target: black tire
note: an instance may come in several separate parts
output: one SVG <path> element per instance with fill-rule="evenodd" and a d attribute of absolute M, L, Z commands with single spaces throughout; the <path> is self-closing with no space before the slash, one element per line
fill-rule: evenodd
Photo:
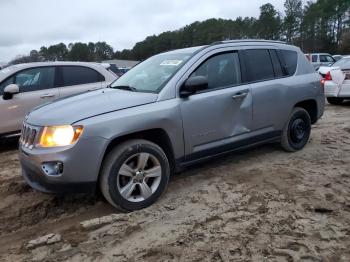
<path fill-rule="evenodd" d="M 339 105 L 343 103 L 344 99 L 345 98 L 333 97 L 327 97 L 327 99 L 328 103 L 329 103 L 333 105 Z"/>
<path fill-rule="evenodd" d="M 306 145 L 309 140 L 310 135 L 311 131 L 311 120 L 309 115 L 307 111 L 302 108 L 298 107 L 294 108 L 284 129 L 282 134 L 281 145 L 283 149 L 289 152 L 294 152 L 302 149 Z"/>
<path fill-rule="evenodd" d="M 106 200 L 120 211 L 125 212 L 137 210 L 145 208 L 153 204 L 166 189 L 170 175 L 170 169 L 169 162 L 165 153 L 159 146 L 147 140 L 133 139 L 122 143 L 114 148 L 111 152 L 109 152 L 104 161 L 100 173 L 100 179 L 99 179 L 101 191 Z M 161 169 L 160 182 L 157 183 L 158 186 L 152 194 L 147 198 L 138 202 L 133 202 L 128 200 L 121 195 L 119 187 L 120 180 L 120 170 L 123 164 L 135 155 L 140 154 L 141 153 L 146 153 L 157 159 Z M 141 191 L 141 186 L 139 185 L 137 190 Z M 142 179 L 146 182 L 146 177 Z M 136 181 L 131 178 L 131 180 Z"/>

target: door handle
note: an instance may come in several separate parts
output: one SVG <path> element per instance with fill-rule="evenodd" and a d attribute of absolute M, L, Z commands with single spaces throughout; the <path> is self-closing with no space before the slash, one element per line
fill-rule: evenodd
<path fill-rule="evenodd" d="M 56 96 L 53 94 L 45 94 L 39 97 L 42 98 L 48 98 Z"/>
<path fill-rule="evenodd" d="M 241 91 L 243 92 L 239 92 L 232 96 L 232 99 L 240 99 L 246 97 L 248 95 L 248 91 Z"/>
<path fill-rule="evenodd" d="M 87 90 L 89 91 L 94 91 L 99 89 L 101 88 L 96 87 L 98 88 L 93 88 Z"/>

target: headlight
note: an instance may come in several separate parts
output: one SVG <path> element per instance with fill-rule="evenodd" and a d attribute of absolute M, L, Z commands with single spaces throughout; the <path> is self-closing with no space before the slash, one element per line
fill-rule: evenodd
<path fill-rule="evenodd" d="M 72 144 L 76 142 L 82 134 L 83 128 L 82 126 L 81 126 L 62 125 L 64 126 L 55 126 L 45 127 L 41 135 L 39 145 L 42 147 L 48 147 L 67 146 Z"/>

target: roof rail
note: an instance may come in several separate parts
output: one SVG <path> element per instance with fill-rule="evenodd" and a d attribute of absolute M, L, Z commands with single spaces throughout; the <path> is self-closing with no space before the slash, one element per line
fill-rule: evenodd
<path fill-rule="evenodd" d="M 287 42 L 274 40 L 255 39 L 242 39 L 240 40 L 231 40 L 217 41 L 212 43 L 211 45 L 225 44 L 230 43 L 249 42 L 257 42 L 270 43 L 287 44 L 288 44 Z"/>

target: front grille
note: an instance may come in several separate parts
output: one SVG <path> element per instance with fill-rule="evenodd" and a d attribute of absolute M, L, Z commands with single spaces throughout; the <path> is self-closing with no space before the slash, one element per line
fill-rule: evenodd
<path fill-rule="evenodd" d="M 24 122 L 22 128 L 20 142 L 20 144 L 24 147 L 31 149 L 33 148 L 37 141 L 37 139 L 39 131 L 39 127 L 36 127 L 28 124 Z"/>

